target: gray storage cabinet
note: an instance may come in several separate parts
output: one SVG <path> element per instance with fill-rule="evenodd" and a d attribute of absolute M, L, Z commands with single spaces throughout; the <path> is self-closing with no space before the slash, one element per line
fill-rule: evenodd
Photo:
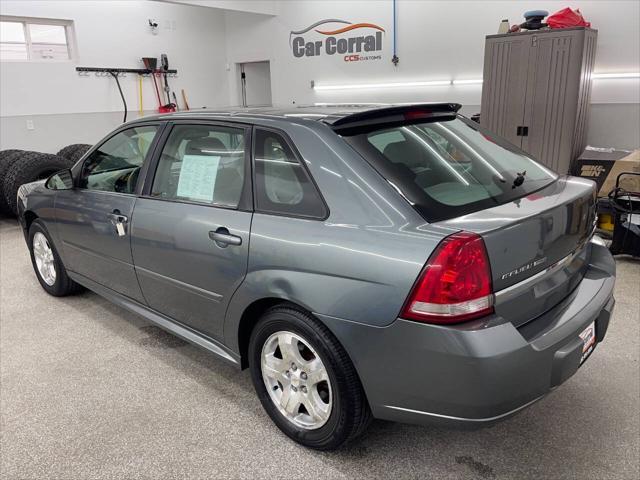
<path fill-rule="evenodd" d="M 569 172 L 571 163 L 584 149 L 586 142 L 587 124 L 590 104 L 591 80 L 597 41 L 597 31 L 589 28 L 578 27 L 568 29 L 531 31 L 499 35 L 486 36 L 481 113 L 481 124 L 520 147 L 542 163 L 558 173 L 565 174 Z"/>

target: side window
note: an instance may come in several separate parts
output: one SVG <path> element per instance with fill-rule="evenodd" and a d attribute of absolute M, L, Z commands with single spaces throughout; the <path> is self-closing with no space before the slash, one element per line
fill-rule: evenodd
<path fill-rule="evenodd" d="M 99 147 L 84 161 L 79 182 L 79 187 L 91 190 L 125 193 L 134 193 L 140 170 L 157 131 L 159 126 L 140 126 L 123 131 L 113 136 Z"/>
<path fill-rule="evenodd" d="M 152 186 L 151 196 L 166 199 L 190 201 L 236 208 L 240 202 L 245 178 L 245 137 L 243 129 L 223 126 L 191 125 L 176 125 L 172 130 L 162 152 Z"/>
<path fill-rule="evenodd" d="M 305 169 L 282 136 L 274 132 L 257 129 L 255 141 L 255 189 L 257 210 L 268 213 L 272 213 L 323 218 L 326 212 L 324 205 L 317 191 Z"/>

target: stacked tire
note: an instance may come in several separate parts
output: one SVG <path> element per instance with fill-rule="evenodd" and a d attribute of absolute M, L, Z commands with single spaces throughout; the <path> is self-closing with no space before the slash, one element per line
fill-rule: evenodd
<path fill-rule="evenodd" d="M 66 158 L 73 166 L 91 147 L 91 145 L 85 144 L 73 144 L 65 147 L 58 151 L 56 155 Z"/>
<path fill-rule="evenodd" d="M 86 152 L 91 146 L 83 144 L 74 144 L 66 147 L 59 151 L 56 155 L 31 151 L 17 150 L 8 150 L 0 151 L 0 214 L 17 216 L 17 194 L 19 187 L 23 184 L 46 178 L 57 171 L 72 167 Z"/>
<path fill-rule="evenodd" d="M 4 201 L 4 190 L 3 185 L 5 177 L 8 171 L 12 166 L 25 151 L 12 149 L 8 150 L 0 151 L 0 214 L 7 215 L 11 213 Z"/>

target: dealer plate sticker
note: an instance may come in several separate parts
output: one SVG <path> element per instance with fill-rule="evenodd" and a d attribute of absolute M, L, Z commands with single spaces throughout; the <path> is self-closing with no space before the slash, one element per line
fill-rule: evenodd
<path fill-rule="evenodd" d="M 592 352 L 595 346 L 596 342 L 595 321 L 582 331 L 579 335 L 583 342 L 582 356 L 581 357 L 580 364 L 582 364 L 585 360 Z"/>

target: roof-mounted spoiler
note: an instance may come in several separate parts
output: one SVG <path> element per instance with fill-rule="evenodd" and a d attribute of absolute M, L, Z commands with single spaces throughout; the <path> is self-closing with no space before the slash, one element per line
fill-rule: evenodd
<path fill-rule="evenodd" d="M 363 111 L 340 117 L 328 117 L 322 120 L 338 133 L 342 135 L 352 135 L 401 124 L 423 123 L 433 121 L 451 120 L 455 118 L 462 105 L 455 103 L 424 103 L 418 104 L 395 106 L 387 106 Z"/>

